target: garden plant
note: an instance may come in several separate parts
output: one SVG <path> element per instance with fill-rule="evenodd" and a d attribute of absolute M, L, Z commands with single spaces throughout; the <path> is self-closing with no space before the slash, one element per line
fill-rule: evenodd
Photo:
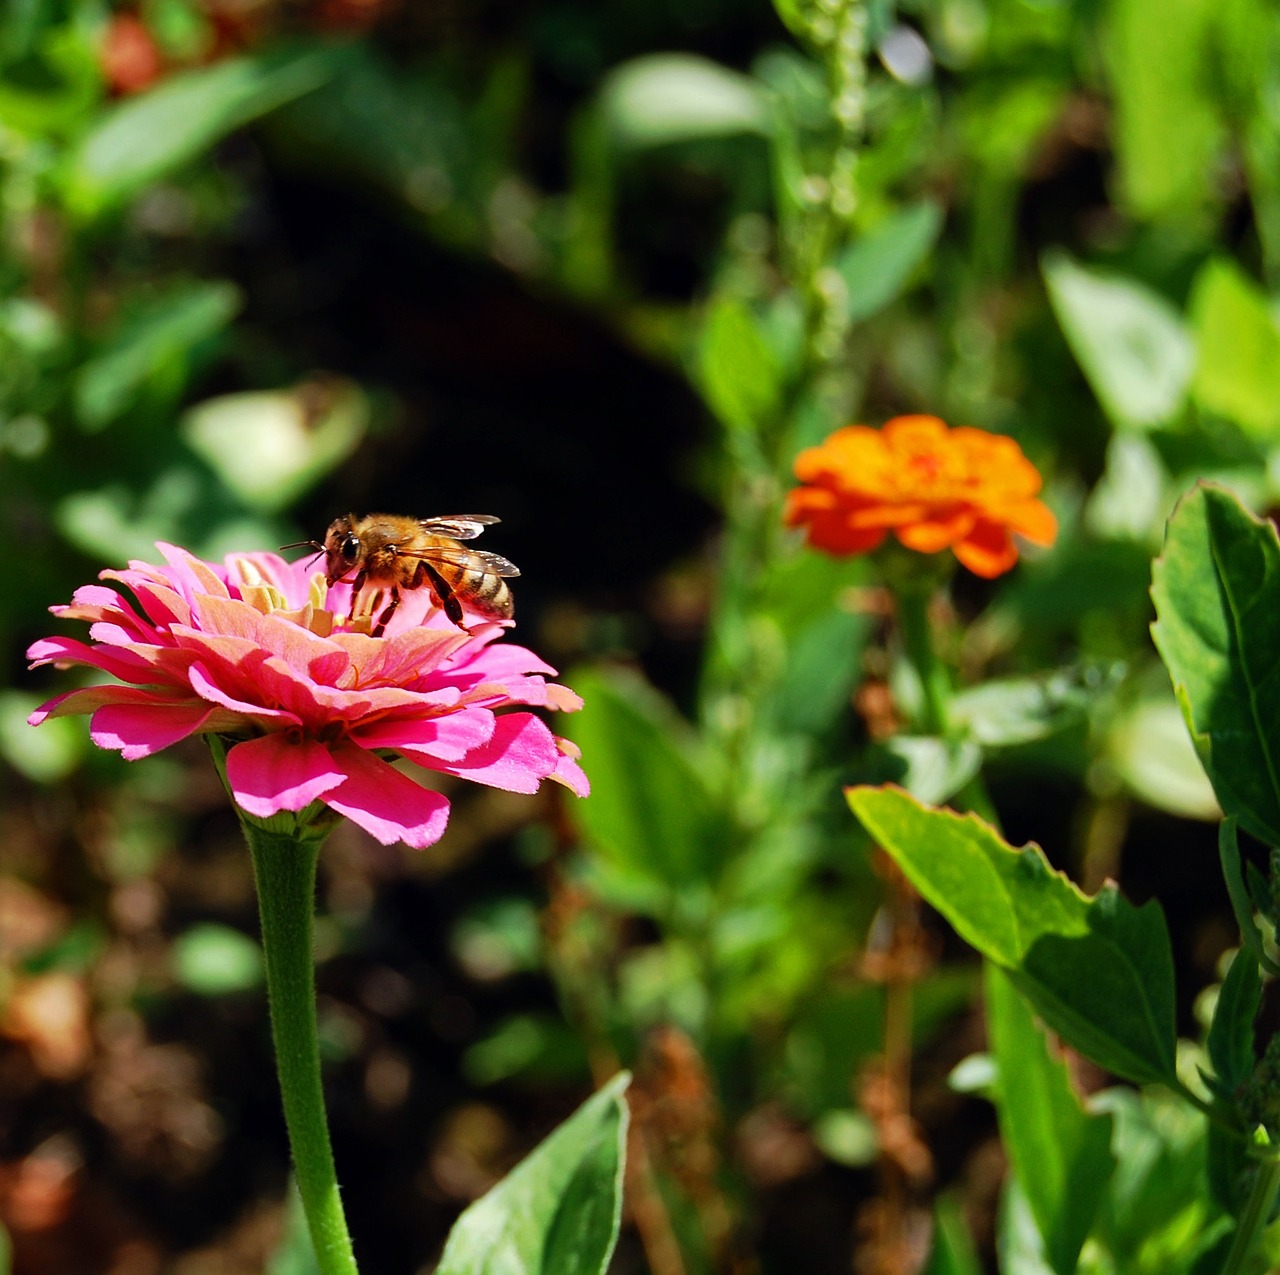
<path fill-rule="evenodd" d="M 399 0 L 23 0 L 0 12 L 0 522 L 6 548 L 0 741 L 0 1275 L 774 1275 L 1261 1275 L 1280 1266 L 1280 537 L 1280 9 L 1270 0 L 704 0 L 640 6 L 557 0 L 466 6 Z M 365 535 L 375 512 L 404 537 L 381 568 Z"/>

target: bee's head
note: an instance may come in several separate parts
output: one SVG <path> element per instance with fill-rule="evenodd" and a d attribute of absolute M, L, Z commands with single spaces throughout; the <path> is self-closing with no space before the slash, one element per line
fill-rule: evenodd
<path fill-rule="evenodd" d="M 325 572 L 328 584 L 332 585 L 345 576 L 357 565 L 361 552 L 360 542 L 353 529 L 354 521 L 351 516 L 343 516 L 334 520 L 327 530 L 324 542 Z"/>

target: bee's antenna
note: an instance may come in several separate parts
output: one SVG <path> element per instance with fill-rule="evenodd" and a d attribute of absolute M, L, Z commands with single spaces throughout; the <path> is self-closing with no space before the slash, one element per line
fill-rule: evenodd
<path fill-rule="evenodd" d="M 325 552 L 325 546 L 312 539 L 287 544 L 279 547 L 280 552 L 301 548 L 310 548 L 316 551 L 311 560 L 313 561 Z"/>

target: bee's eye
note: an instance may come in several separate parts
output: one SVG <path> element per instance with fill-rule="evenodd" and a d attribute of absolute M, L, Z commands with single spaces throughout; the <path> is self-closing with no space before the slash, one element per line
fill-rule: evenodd
<path fill-rule="evenodd" d="M 340 548 L 340 553 L 345 560 L 351 561 L 355 561 L 358 556 L 359 550 L 359 539 L 353 534 L 349 533 L 343 537 Z"/>

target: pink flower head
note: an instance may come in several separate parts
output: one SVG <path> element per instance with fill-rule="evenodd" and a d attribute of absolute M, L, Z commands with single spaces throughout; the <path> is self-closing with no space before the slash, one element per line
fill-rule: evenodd
<path fill-rule="evenodd" d="M 238 737 L 226 753 L 226 779 L 237 804 L 257 818 L 302 810 L 317 800 L 358 824 L 381 842 L 426 847 L 439 839 L 447 822 L 449 801 L 390 765 L 389 757 L 516 792 L 533 793 L 544 779 L 556 779 L 581 796 L 589 790 L 574 747 L 529 711 L 502 711 L 518 706 L 571 710 L 582 706 L 575 693 L 546 679 L 555 672 L 526 648 L 498 640 L 505 630 L 498 624 L 480 624 L 466 632 L 446 620 L 426 588 L 407 594 L 381 637 L 373 638 L 350 621 L 350 585 L 325 586 L 323 575 L 269 553 L 229 555 L 224 566 L 205 562 L 178 548 L 160 544 L 166 567 L 131 561 L 128 570 L 100 574 L 129 588 L 132 600 L 115 588 L 92 584 L 77 590 L 70 605 L 51 608 L 56 616 L 89 621 L 91 643 L 60 637 L 38 640 L 27 653 L 32 665 L 89 666 L 116 679 L 56 696 L 30 716 L 33 726 L 54 715 L 92 714 L 91 739 L 136 760 L 198 732 Z"/>

